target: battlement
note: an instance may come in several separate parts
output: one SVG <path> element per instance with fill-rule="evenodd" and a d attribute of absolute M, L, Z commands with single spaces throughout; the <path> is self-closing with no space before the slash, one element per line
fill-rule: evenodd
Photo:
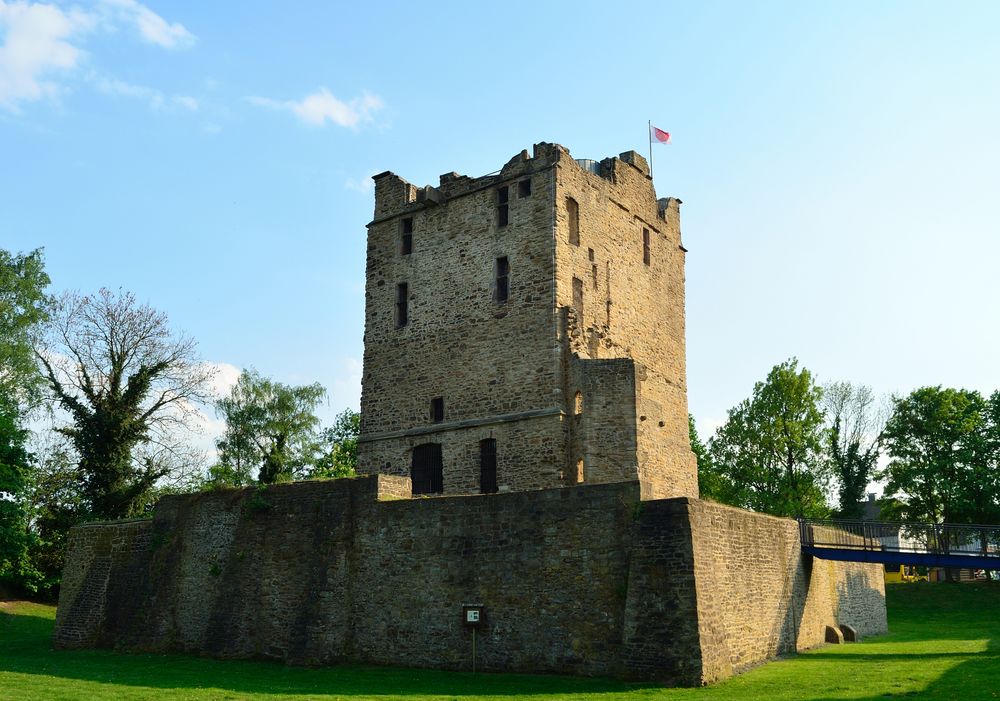
<path fill-rule="evenodd" d="M 626 168 L 636 172 L 650 182 L 648 189 L 652 190 L 650 171 L 647 160 L 635 150 L 623 152 L 617 156 L 607 157 L 599 161 L 588 159 L 572 159 L 569 149 L 559 144 L 542 142 L 534 145 L 531 154 L 525 149 L 510 159 L 499 171 L 482 176 L 474 177 L 453 172 L 441 174 L 438 185 L 416 186 L 390 170 L 371 176 L 375 184 L 375 206 L 372 224 L 393 217 L 410 214 L 426 208 L 444 204 L 454 199 L 499 186 L 505 182 L 548 169 L 558 164 L 573 164 L 591 175 L 613 183 L 626 179 L 623 174 Z M 661 207 L 660 218 L 666 218 Z"/>

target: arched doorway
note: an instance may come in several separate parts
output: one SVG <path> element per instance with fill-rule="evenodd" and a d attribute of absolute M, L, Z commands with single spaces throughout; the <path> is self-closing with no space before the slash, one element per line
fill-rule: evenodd
<path fill-rule="evenodd" d="M 443 466 L 441 445 L 436 443 L 428 443 L 415 446 L 412 452 L 411 475 L 412 495 L 443 493 Z"/>

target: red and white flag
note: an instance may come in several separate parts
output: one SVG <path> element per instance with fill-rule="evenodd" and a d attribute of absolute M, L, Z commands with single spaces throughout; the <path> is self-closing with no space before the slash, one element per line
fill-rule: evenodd
<path fill-rule="evenodd" d="M 650 143 L 654 142 L 664 144 L 671 144 L 671 137 L 670 133 L 662 130 L 650 124 L 649 127 Z"/>

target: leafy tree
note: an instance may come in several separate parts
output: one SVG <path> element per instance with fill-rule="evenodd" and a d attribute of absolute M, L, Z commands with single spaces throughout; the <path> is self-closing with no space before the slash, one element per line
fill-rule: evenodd
<path fill-rule="evenodd" d="M 360 414 L 347 408 L 335 418 L 333 425 L 324 429 L 322 433 L 322 442 L 327 446 L 322 456 L 317 461 L 312 477 L 347 477 L 356 475 L 357 461 L 357 441 L 360 430 Z"/>
<path fill-rule="evenodd" d="M 0 580 L 30 591 L 34 590 L 37 573 L 29 559 L 29 547 L 32 543 L 24 503 L 25 492 L 31 480 L 34 459 L 26 447 L 29 433 L 24 426 L 25 415 L 33 406 L 38 396 L 39 378 L 34 361 L 33 347 L 40 325 L 47 317 L 50 300 L 44 291 L 50 280 L 45 272 L 41 251 L 14 255 L 0 248 Z"/>
<path fill-rule="evenodd" d="M 717 468 L 733 488 L 726 500 L 738 506 L 781 516 L 802 517 L 820 517 L 828 513 L 823 493 L 822 427 L 823 417 L 819 407 L 822 391 L 805 368 L 799 369 L 797 360 L 793 358 L 772 368 L 765 381 L 756 383 L 751 397 L 729 411 L 727 422 L 720 428 L 710 443 L 711 457 Z"/>
<path fill-rule="evenodd" d="M 984 524 L 1000 524 L 1000 391 L 995 391 L 987 401 L 982 426 L 974 447 L 973 462 L 971 466 L 970 487 L 965 490 L 962 510 L 969 522 Z"/>
<path fill-rule="evenodd" d="M 27 255 L 14 255 L 0 248 L 0 396 L 23 405 L 36 397 L 40 378 L 37 371 L 33 350 L 41 324 L 46 320 L 51 302 L 45 291 L 50 281 L 44 270 L 44 262 L 40 248 Z"/>
<path fill-rule="evenodd" d="M 244 370 L 228 396 L 217 401 L 216 408 L 227 424 L 226 433 L 217 443 L 220 463 L 210 471 L 212 483 L 240 486 L 252 482 L 252 470 L 257 470 L 259 483 L 271 483 L 287 480 L 306 473 L 315 462 L 319 446 L 317 431 L 320 423 L 314 412 L 325 395 L 325 389 L 318 383 L 302 386 L 289 386 L 267 379 L 254 370 Z"/>
<path fill-rule="evenodd" d="M 880 453 L 880 445 L 885 422 L 885 414 L 878 405 L 870 387 L 856 386 L 846 382 L 830 383 L 824 388 L 823 403 L 829 424 L 826 445 L 829 470 L 837 486 L 839 506 L 838 517 L 858 520 L 863 517 L 863 502 L 869 484 L 874 478 Z"/>
<path fill-rule="evenodd" d="M 30 525 L 32 538 L 29 547 L 30 560 L 36 576 L 36 592 L 50 598 L 55 597 L 63 568 L 66 540 L 70 528 L 84 518 L 86 511 L 77 460 L 68 438 L 54 431 L 41 431 L 32 448 L 36 456 L 37 465 L 25 495 L 25 505 Z"/>
<path fill-rule="evenodd" d="M 1000 399 L 996 394 L 987 402 L 978 392 L 936 386 L 917 389 L 906 397 L 895 399 L 893 411 L 884 431 L 890 461 L 882 475 L 887 478 L 886 495 L 896 500 L 896 511 L 893 515 L 904 519 L 934 522 L 985 522 L 996 516 L 1000 494 L 1000 484 L 996 475 L 998 438 L 997 420 L 1000 416 Z"/>
<path fill-rule="evenodd" d="M 697 432 L 695 421 L 693 416 L 689 414 L 689 437 L 692 451 L 696 456 L 699 491 L 701 498 L 726 503 L 734 503 L 733 488 L 726 476 L 719 471 L 713 460 L 710 450 L 702 441 Z"/>
<path fill-rule="evenodd" d="M 212 371 L 196 360 L 194 340 L 171 333 L 166 315 L 138 302 L 131 293 L 102 289 L 91 297 L 69 292 L 60 299 L 55 311 L 48 344 L 36 353 L 49 388 L 57 403 L 68 412 L 71 423 L 58 429 L 70 439 L 77 454 L 85 504 L 90 514 L 99 518 L 112 519 L 137 515 L 145 509 L 154 486 L 175 466 L 169 461 L 151 458 L 154 446 L 171 453 L 176 430 L 184 427 L 195 413 L 192 402 L 203 400 Z"/>
<path fill-rule="evenodd" d="M 31 590 L 35 572 L 30 564 L 28 549 L 31 541 L 27 526 L 27 521 L 23 506 L 24 493 L 29 481 L 31 469 L 31 456 L 25 447 L 28 432 L 20 426 L 20 418 L 16 408 L 7 396 L 0 399 L 0 580 Z"/>

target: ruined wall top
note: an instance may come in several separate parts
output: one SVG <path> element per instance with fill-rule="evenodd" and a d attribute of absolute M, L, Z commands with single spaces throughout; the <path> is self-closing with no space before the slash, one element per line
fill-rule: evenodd
<path fill-rule="evenodd" d="M 498 185 L 504 181 L 549 168 L 560 162 L 570 162 L 598 177 L 615 183 L 622 168 L 633 168 L 648 180 L 652 191 L 652 181 L 647 160 L 634 150 L 624 152 L 615 157 L 608 157 L 599 161 L 587 159 L 574 160 L 567 148 L 559 144 L 542 142 L 534 144 L 531 155 L 526 148 L 508 161 L 499 171 L 478 177 L 472 177 L 452 172 L 441 174 L 438 185 L 417 186 L 388 170 L 372 176 L 375 184 L 375 206 L 372 224 L 396 216 L 443 204 L 450 200 Z M 659 208 L 661 219 L 668 205 L 666 199 L 659 201 Z"/>

